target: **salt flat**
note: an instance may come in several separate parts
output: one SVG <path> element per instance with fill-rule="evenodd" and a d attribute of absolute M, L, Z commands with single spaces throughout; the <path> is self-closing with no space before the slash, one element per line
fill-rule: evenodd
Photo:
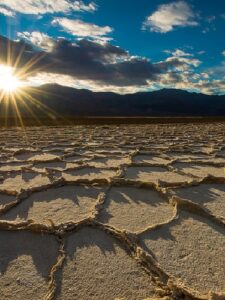
<path fill-rule="evenodd" d="M 73 300 L 78 299 L 108 300 L 193 299 L 225 299 L 225 154 L 225 124 L 221 123 L 185 124 L 131 125 L 43 127 L 17 128 L 0 128 L 0 281 L 1 299 Z"/>

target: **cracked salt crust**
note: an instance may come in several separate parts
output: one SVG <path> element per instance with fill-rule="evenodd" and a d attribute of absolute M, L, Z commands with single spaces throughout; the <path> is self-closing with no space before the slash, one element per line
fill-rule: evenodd
<path fill-rule="evenodd" d="M 224 177 L 225 179 L 225 168 L 223 167 L 216 167 L 208 165 L 203 165 L 182 163 L 177 163 L 173 164 L 173 167 L 180 171 L 184 172 L 186 174 L 190 174 L 198 177 L 203 178 L 207 176 L 211 175 L 215 177 Z"/>
<path fill-rule="evenodd" d="M 127 169 L 126 173 L 125 178 L 138 181 L 149 182 L 158 184 L 159 180 L 168 183 L 172 183 L 178 185 L 187 182 L 191 182 L 192 178 L 186 175 L 182 175 L 175 172 L 168 171 L 167 169 L 160 167 L 131 167 Z"/>
<path fill-rule="evenodd" d="M 108 179 L 108 180 L 113 177 L 117 174 L 117 172 L 113 170 L 88 168 L 84 168 L 76 170 L 65 172 L 62 174 L 63 178 L 67 181 L 79 180 L 80 179 L 87 180 L 104 179 Z"/>
<path fill-rule="evenodd" d="M 29 220 L 29 219 L 33 220 L 37 223 L 49 223 L 49 219 L 56 224 L 61 224 L 72 221 L 77 222 L 85 218 L 89 217 L 94 209 L 98 197 L 102 189 L 92 187 L 72 186 L 67 186 L 63 187 L 55 188 L 33 194 L 29 197 L 21 202 L 22 203 L 9 211 L 2 217 L 5 220 L 14 220 L 18 221 Z"/>
<path fill-rule="evenodd" d="M 153 254 L 160 266 L 187 286 L 205 296 L 211 291 L 216 292 L 225 292 L 225 234 L 224 229 L 208 220 L 186 212 L 181 212 L 176 220 L 155 230 L 144 233 L 140 238 L 145 249 Z"/>
<path fill-rule="evenodd" d="M 221 217 L 225 219 L 225 186 L 222 184 L 201 184 L 201 185 L 171 190 L 171 195 L 175 195 L 183 199 L 185 199 L 193 202 L 205 208 L 213 214 L 219 218 L 221 218 Z"/>
<path fill-rule="evenodd" d="M 28 173 L 16 174 L 5 178 L 5 179 L 0 185 L 0 190 L 5 190 L 14 192 L 19 192 L 23 189 L 31 189 L 37 187 L 41 187 L 41 186 L 50 184 L 50 181 L 48 177 L 40 174 L 30 172 L 26 172 Z"/>
<path fill-rule="evenodd" d="M 225 127 L 223 123 L 208 124 L 91 126 L 41 127 L 26 128 L 26 134 L 20 128 L 0 129 L 1 146 L 0 151 L 0 266 L 1 273 L 0 280 L 1 299 L 43 299 L 47 300 L 62 299 L 99 299 L 103 300 L 114 299 L 163 299 L 172 300 L 225 299 L 224 264 L 224 181 L 225 177 L 223 173 L 224 163 Z"/>
<path fill-rule="evenodd" d="M 141 269 L 135 261 L 131 259 L 117 241 L 100 230 L 84 228 L 79 232 L 69 236 L 66 248 L 66 259 L 61 273 L 58 277 L 58 282 L 61 281 L 61 289 L 56 299 L 59 300 L 81 299 L 86 300 L 92 299 L 93 300 L 112 300 L 119 298 L 134 300 L 142 300 L 154 295 L 154 285 L 151 281 L 150 277 Z"/>
<path fill-rule="evenodd" d="M 136 163 L 143 163 L 151 165 L 158 164 L 166 165 L 170 163 L 170 160 L 168 159 L 164 159 L 166 158 L 150 155 L 136 155 L 135 157 L 134 155 L 133 161 Z"/>
<path fill-rule="evenodd" d="M 58 244 L 53 236 L 40 235 L 27 232 L 14 232 L 0 231 L 0 281 L 1 299 L 13 300 L 18 299 L 30 299 L 39 300 L 44 298 L 48 291 L 48 278 L 52 266 L 56 261 L 58 250 Z"/>
<path fill-rule="evenodd" d="M 160 194 L 154 191 L 147 189 L 142 189 L 130 187 L 113 187 L 108 194 L 100 213 L 99 220 L 104 223 L 108 224 L 116 228 L 133 232 L 137 232 L 143 230 L 147 227 L 152 226 L 156 224 L 165 222 L 173 216 L 174 213 L 172 205 L 171 207 Z"/>

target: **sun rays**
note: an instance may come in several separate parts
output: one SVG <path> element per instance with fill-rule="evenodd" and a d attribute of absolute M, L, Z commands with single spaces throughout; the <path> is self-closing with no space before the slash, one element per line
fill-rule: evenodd
<path fill-rule="evenodd" d="M 17 89 L 21 87 L 22 85 L 22 81 L 20 81 L 18 77 L 14 74 L 14 69 L 11 67 L 3 65 L 0 65 L 0 90 L 7 94 L 16 93 Z"/>
<path fill-rule="evenodd" d="M 59 119 L 63 118 L 53 110 L 40 101 L 39 98 L 42 92 L 38 87 L 29 86 L 29 77 L 45 68 L 43 65 L 41 69 L 39 63 L 43 58 L 45 53 L 41 52 L 37 55 L 32 56 L 30 59 L 24 62 L 23 55 L 26 50 L 22 46 L 19 52 L 13 50 L 11 43 L 7 46 L 6 60 L 0 60 L 0 104 L 1 116 L 5 121 L 6 126 L 9 119 L 16 119 L 18 125 L 24 127 L 24 119 L 28 118 L 34 120 L 36 123 L 41 124 L 40 114 L 45 116 L 46 119 Z M 1 44 L 0 46 L 0 52 L 1 50 Z"/>

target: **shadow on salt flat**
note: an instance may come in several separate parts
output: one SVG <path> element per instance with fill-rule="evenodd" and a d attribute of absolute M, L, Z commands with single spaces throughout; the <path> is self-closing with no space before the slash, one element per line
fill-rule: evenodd
<path fill-rule="evenodd" d="M 77 222 L 85 218 L 89 217 L 91 213 L 94 209 L 99 193 L 104 190 L 100 188 L 89 187 L 71 186 L 64 186 L 64 187 L 48 189 L 47 191 L 40 192 L 32 194 L 31 196 L 24 200 L 20 204 L 1 216 L 1 219 L 6 220 L 16 220 L 18 221 L 31 219 L 38 223 L 49 223 L 49 219 L 53 221 L 56 224 L 60 224 L 72 221 Z"/>
<path fill-rule="evenodd" d="M 32 299 L 36 300 L 43 299 L 48 291 L 48 281 L 51 268 L 56 262 L 58 254 L 58 244 L 53 236 L 42 235 L 26 232 L 0 231 L 0 281 L 1 299 L 6 299 L 10 300 L 19 299 Z"/>
<path fill-rule="evenodd" d="M 106 223 L 116 228 L 133 232 L 143 231 L 147 227 L 152 226 L 156 224 L 165 222 L 171 218 L 174 214 L 173 207 L 167 203 L 163 197 L 158 193 L 154 191 L 148 189 L 144 189 L 131 187 L 113 187 L 110 191 L 107 197 L 104 205 L 100 213 L 99 218 L 100 222 Z"/>
<path fill-rule="evenodd" d="M 117 298 L 123 298 L 131 300 L 141 300 L 153 296 L 153 285 L 150 278 L 126 252 L 121 247 L 115 239 L 101 230 L 88 228 L 84 228 L 70 236 L 69 235 L 66 250 L 67 254 L 66 261 L 61 272 L 58 275 L 58 282 L 59 286 L 57 300 L 76 300 L 80 299 L 87 300 L 91 299 L 96 300 L 102 299 L 113 300 Z"/>
<path fill-rule="evenodd" d="M 192 214 L 187 212 L 180 212 L 178 218 L 168 224 L 151 231 L 146 232 L 140 235 L 141 244 L 143 248 L 151 253 L 154 253 L 155 257 L 162 268 L 172 275 L 179 279 L 187 286 L 206 296 L 211 291 L 224 292 L 225 290 L 224 284 L 225 272 L 225 234 L 223 228 L 216 225 L 209 220 Z"/>
<path fill-rule="evenodd" d="M 218 217 L 222 217 L 225 218 L 225 189 L 224 185 L 220 184 L 200 184 L 202 185 L 183 188 L 178 188 L 170 191 L 171 195 L 175 195 L 183 199 L 185 199 L 193 202 L 196 203 L 205 208 L 213 214 Z"/>

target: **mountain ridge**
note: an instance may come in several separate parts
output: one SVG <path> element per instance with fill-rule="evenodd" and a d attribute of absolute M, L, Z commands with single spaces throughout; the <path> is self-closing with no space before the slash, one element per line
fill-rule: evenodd
<path fill-rule="evenodd" d="M 225 116 L 225 95 L 208 95 L 175 89 L 165 89 L 149 92 L 140 92 L 132 94 L 118 94 L 111 92 L 95 92 L 84 89 L 77 89 L 54 84 L 46 84 L 36 88 L 27 88 L 27 93 L 35 100 L 36 104 L 28 99 L 23 98 L 23 101 L 18 100 L 17 105 L 22 116 L 26 117 L 30 116 L 29 110 L 25 108 L 27 104 L 38 118 L 45 117 L 52 113 L 60 116 L 83 117 L 118 117 L 122 116 L 126 117 L 143 116 L 147 117 L 162 116 Z M 7 113 L 11 116 L 15 115 L 15 109 L 11 103 L 7 109 Z M 6 108 L 4 108 L 4 100 L 0 105 L 0 118 L 6 114 Z"/>

